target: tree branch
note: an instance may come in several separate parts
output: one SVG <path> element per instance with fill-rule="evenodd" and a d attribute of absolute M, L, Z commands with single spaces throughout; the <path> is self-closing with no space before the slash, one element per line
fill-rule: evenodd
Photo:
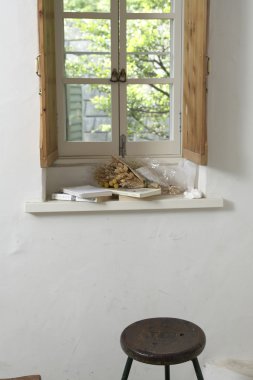
<path fill-rule="evenodd" d="M 150 86 L 156 90 L 160 92 L 169 98 L 170 98 L 170 94 L 167 92 L 161 89 L 160 88 L 153 84 L 149 84 L 149 86 Z"/>

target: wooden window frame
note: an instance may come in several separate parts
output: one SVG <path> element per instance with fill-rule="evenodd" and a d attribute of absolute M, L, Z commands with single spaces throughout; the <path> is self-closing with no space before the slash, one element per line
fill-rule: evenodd
<path fill-rule="evenodd" d="M 58 125 L 62 127 L 58 128 L 58 149 L 60 157 L 83 157 L 96 158 L 100 156 L 104 157 L 112 155 L 117 155 L 118 151 L 117 147 L 119 139 L 119 132 L 116 128 L 112 128 L 112 141 L 106 142 L 94 142 L 72 141 L 66 139 L 66 129 L 61 126 L 66 126 L 66 107 L 65 109 L 66 100 L 65 96 L 66 86 L 73 84 L 82 85 L 107 85 L 111 87 L 112 110 L 112 115 L 111 119 L 112 125 L 119 125 L 118 107 L 119 105 L 119 92 L 118 83 L 111 83 L 108 79 L 102 78 L 70 78 L 66 77 L 64 67 L 64 27 L 62 15 L 67 14 L 67 18 L 84 18 L 82 12 L 64 12 L 63 5 L 58 0 L 55 5 L 56 33 L 56 40 L 59 46 L 57 49 L 58 53 L 56 57 L 56 65 L 59 70 L 57 70 L 56 81 L 57 93 Z M 118 45 L 118 27 L 116 18 L 118 14 L 117 0 L 113 0 L 111 13 L 103 12 L 96 12 L 96 19 L 111 21 L 111 46 Z M 118 63 L 118 54 L 117 49 L 112 49 L 112 68 L 117 67 Z M 84 12 L 88 20 L 94 18 L 94 14 L 89 12 Z"/>
<path fill-rule="evenodd" d="M 183 157 L 201 165 L 207 165 L 207 127 L 206 123 L 207 63 L 207 49 L 209 0 L 184 0 L 184 49 L 183 53 L 184 57 L 183 66 L 183 105 L 182 122 L 183 134 L 182 153 Z M 41 167 L 50 167 L 58 157 L 57 130 L 56 84 L 55 45 L 54 8 L 54 1 L 50 0 L 38 0 L 39 49 L 40 65 L 39 69 L 41 102 L 40 149 L 40 155 Z"/>
<path fill-rule="evenodd" d="M 126 13 L 126 0 L 120 0 L 123 4 L 120 10 L 121 12 L 120 21 L 121 35 L 126 36 L 127 22 L 131 20 L 172 20 L 171 28 L 172 40 L 171 53 L 174 57 L 171 60 L 171 74 L 169 78 L 128 78 L 127 83 L 120 86 L 120 98 L 124 105 L 123 110 L 120 111 L 124 114 L 121 121 L 120 134 L 127 135 L 127 86 L 136 84 L 145 85 L 157 85 L 161 84 L 170 86 L 170 123 L 171 127 L 170 131 L 171 139 L 163 141 L 139 142 L 126 142 L 126 147 L 127 155 L 135 156 L 137 151 L 139 156 L 147 156 L 148 152 L 152 156 L 159 158 L 166 157 L 178 157 L 181 153 L 181 127 L 180 123 L 181 103 L 181 76 L 182 48 L 181 44 L 182 40 L 182 4 L 183 0 L 176 0 L 170 14 L 152 13 Z M 126 42 L 124 38 L 122 46 L 123 48 L 120 57 L 120 68 L 127 67 L 127 59 Z"/>

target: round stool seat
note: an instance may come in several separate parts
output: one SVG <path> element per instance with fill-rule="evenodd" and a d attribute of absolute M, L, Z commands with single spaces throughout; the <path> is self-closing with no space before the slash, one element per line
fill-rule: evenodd
<path fill-rule="evenodd" d="M 204 349 L 206 341 L 205 335 L 201 328 L 191 322 L 180 319 L 172 318 L 151 318 L 138 321 L 125 328 L 121 335 L 121 339 L 120 340 L 123 351 L 131 358 L 138 361 L 149 364 L 162 365 L 170 365 L 182 363 L 196 358 Z"/>

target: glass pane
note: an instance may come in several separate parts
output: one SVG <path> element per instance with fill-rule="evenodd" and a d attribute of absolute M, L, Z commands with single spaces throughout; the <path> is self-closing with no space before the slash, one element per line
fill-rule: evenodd
<path fill-rule="evenodd" d="M 150 13 L 153 12 L 168 13 L 172 11 L 172 1 L 168 0 L 127 0 L 127 12 L 139 12 L 141 13 L 146 12 Z"/>
<path fill-rule="evenodd" d="M 65 67 L 66 77 L 81 77 L 88 78 L 95 77 L 99 78 L 110 77 L 111 65 L 111 40 L 110 21 L 106 20 L 88 19 L 90 20 L 66 19 L 64 21 Z"/>
<path fill-rule="evenodd" d="M 128 141 L 155 141 L 168 140 L 170 137 L 170 85 L 168 84 L 163 85 L 159 84 L 153 85 L 128 85 L 127 90 L 127 113 L 128 129 L 127 133 L 128 137 Z"/>
<path fill-rule="evenodd" d="M 97 1 L 91 0 L 63 0 L 64 10 L 66 12 L 72 12 L 70 11 L 79 12 L 110 12 L 110 0 L 95 0 Z"/>
<path fill-rule="evenodd" d="M 170 56 L 171 48 L 170 44 L 172 36 L 170 34 L 172 20 L 127 20 L 127 69 L 128 77 L 146 78 L 165 77 L 170 77 Z"/>
<path fill-rule="evenodd" d="M 68 84 L 66 87 L 66 100 L 67 120 L 66 141 L 107 142 L 112 141 L 111 116 L 111 85 Z"/>

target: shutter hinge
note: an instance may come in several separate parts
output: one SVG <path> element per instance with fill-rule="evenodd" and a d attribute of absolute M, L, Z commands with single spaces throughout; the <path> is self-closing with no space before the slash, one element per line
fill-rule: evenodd
<path fill-rule="evenodd" d="M 210 73 L 210 58 L 208 55 L 206 58 L 206 72 L 208 76 Z"/>
<path fill-rule="evenodd" d="M 182 112 L 179 112 L 179 132 L 181 135 L 182 129 Z"/>
<path fill-rule="evenodd" d="M 41 77 L 41 64 L 40 60 L 41 56 L 40 53 L 36 58 L 36 73 L 38 77 Z"/>
<path fill-rule="evenodd" d="M 119 153 L 122 158 L 124 158 L 126 154 L 126 137 L 123 133 L 121 136 L 120 134 L 120 140 Z"/>

